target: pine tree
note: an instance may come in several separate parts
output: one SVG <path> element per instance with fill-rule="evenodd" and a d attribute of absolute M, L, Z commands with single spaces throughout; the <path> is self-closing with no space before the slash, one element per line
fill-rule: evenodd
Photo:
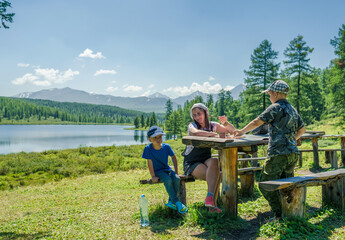
<path fill-rule="evenodd" d="M 141 114 L 141 127 L 144 128 L 145 127 L 145 123 L 144 114 Z"/>
<path fill-rule="evenodd" d="M 3 28 L 8 29 L 9 27 L 4 23 L 7 22 L 11 23 L 13 22 L 13 18 L 15 14 L 16 13 L 7 13 L 7 8 L 12 7 L 10 2 L 5 0 L 1 1 L 0 2 L 0 14 L 1 22 L 0 29 L 2 24 Z"/>
<path fill-rule="evenodd" d="M 308 54 L 313 52 L 313 48 L 306 46 L 306 42 L 303 40 L 303 36 L 299 35 L 292 40 L 287 48 L 284 52 L 284 54 L 287 59 L 284 63 L 287 66 L 286 71 L 289 76 L 293 76 L 293 75 L 297 76 L 297 84 L 296 107 L 298 112 L 300 112 L 301 98 L 301 86 L 302 76 L 304 73 L 304 76 L 311 71 L 311 66 L 307 63 L 311 60 L 308 58 Z"/>
<path fill-rule="evenodd" d="M 139 116 L 136 116 L 135 120 L 134 118 L 134 124 L 135 128 L 139 128 L 140 126 L 140 120 Z"/>
<path fill-rule="evenodd" d="M 171 115 L 173 111 L 173 105 L 171 99 L 168 99 L 165 106 L 166 111 L 165 116 L 165 120 L 168 120 Z"/>

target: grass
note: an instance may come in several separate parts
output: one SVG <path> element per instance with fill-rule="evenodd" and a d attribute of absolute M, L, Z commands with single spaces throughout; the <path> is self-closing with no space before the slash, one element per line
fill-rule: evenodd
<path fill-rule="evenodd" d="M 141 158 L 142 146 L 83 148 L 37 153 L 20 153 L 0 156 L 0 170 L 4 171 L 0 177 L 0 182 L 13 185 L 0 191 L 0 239 L 345 239 L 345 218 L 343 213 L 330 207 L 321 207 L 321 187 L 307 187 L 307 214 L 305 219 L 291 219 L 269 220 L 273 215 L 266 200 L 262 196 L 256 185 L 254 198 L 239 197 L 238 217 L 234 219 L 224 214 L 209 213 L 203 204 L 206 193 L 206 183 L 202 181 L 187 183 L 187 202 L 189 214 L 182 216 L 164 206 L 167 199 L 167 195 L 162 184 L 150 185 L 140 185 L 138 180 L 151 178 L 144 162 Z M 138 201 L 143 192 L 149 200 L 149 210 L 150 226 L 146 228 L 140 227 L 140 219 Z M 182 157 L 180 153 L 185 149 L 180 140 L 167 141 L 174 150 L 178 159 L 179 169 L 182 169 Z M 304 165 L 296 171 L 297 175 L 313 170 L 312 154 L 304 154 Z M 328 123 L 322 123 L 328 134 L 338 134 L 336 127 Z M 326 147 L 339 146 L 339 141 L 328 140 L 324 142 L 320 140 L 319 146 L 324 143 Z M 61 169 L 60 178 L 53 178 L 55 169 Z M 304 141 L 302 145 L 304 149 L 311 148 L 311 142 Z M 326 170 L 330 167 L 320 158 L 321 167 Z M 266 154 L 263 146 L 259 151 L 259 156 Z M 68 170 L 71 174 L 63 174 L 62 169 Z"/>

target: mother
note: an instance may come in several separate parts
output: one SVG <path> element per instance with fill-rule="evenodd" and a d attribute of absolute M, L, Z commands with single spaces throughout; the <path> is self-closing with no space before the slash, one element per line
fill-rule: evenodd
<path fill-rule="evenodd" d="M 211 158 L 211 148 L 202 148 L 194 147 L 189 144 L 183 154 L 184 158 L 184 169 L 185 175 L 191 175 L 199 179 L 206 180 L 208 188 L 208 192 L 205 201 L 205 206 L 210 207 L 209 211 L 218 213 L 223 212 L 215 206 L 214 199 L 214 195 L 217 183 L 220 173 L 218 158 Z M 230 133 L 232 134 L 235 129 L 233 125 L 227 122 L 225 116 L 219 117 L 219 118 L 223 125 L 221 125 L 217 122 L 209 121 L 209 110 L 203 103 L 195 103 L 190 110 L 191 119 L 195 120 L 188 125 L 188 135 L 194 136 L 215 137 L 219 137 L 218 133 Z"/>

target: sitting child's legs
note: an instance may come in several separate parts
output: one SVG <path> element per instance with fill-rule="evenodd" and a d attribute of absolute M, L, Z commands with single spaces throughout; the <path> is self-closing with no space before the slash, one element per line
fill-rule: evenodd
<path fill-rule="evenodd" d="M 175 189 L 174 182 L 170 175 L 168 171 L 162 171 L 155 174 L 157 175 L 155 176 L 159 177 L 160 181 L 163 182 L 167 192 L 169 196 L 169 200 L 173 202 L 171 203 L 175 203 L 180 200 L 178 199 L 177 194 L 177 193 Z"/>

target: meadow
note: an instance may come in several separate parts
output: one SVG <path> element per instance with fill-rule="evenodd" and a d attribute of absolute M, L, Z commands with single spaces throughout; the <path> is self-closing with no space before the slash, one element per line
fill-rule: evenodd
<path fill-rule="evenodd" d="M 187 204 L 189 208 L 188 214 L 182 216 L 164 206 L 167 196 L 163 185 L 139 185 L 139 179 L 150 179 L 145 160 L 140 158 L 144 145 L 135 146 L 83 147 L 58 151 L 47 151 L 40 153 L 19 153 L 0 156 L 0 239 L 345 239 L 345 217 L 343 213 L 330 207 L 321 207 L 321 187 L 309 187 L 307 194 L 307 213 L 305 219 L 274 219 L 267 202 L 255 185 L 255 197 L 247 198 L 239 196 L 238 218 L 231 218 L 225 214 L 209 213 L 203 204 L 206 193 L 206 183 L 202 181 L 187 183 Z M 149 200 L 150 227 L 141 228 L 138 201 L 143 192 Z M 341 134 L 342 130 L 331 121 L 327 121 L 309 127 L 308 130 L 325 130 L 327 134 Z M 313 168 L 312 153 L 305 153 L 303 167 L 296 167 L 296 175 L 303 175 L 317 170 Z M 179 169 L 182 170 L 183 159 L 181 153 L 185 146 L 178 139 L 168 141 L 174 150 L 178 159 Z M 319 146 L 339 148 L 339 140 L 326 139 L 319 142 Z M 325 163 L 324 157 L 320 154 L 321 171 L 329 170 L 330 165 Z M 304 140 L 301 149 L 311 148 L 311 142 Z M 261 147 L 258 155 L 265 155 L 265 147 Z"/>

